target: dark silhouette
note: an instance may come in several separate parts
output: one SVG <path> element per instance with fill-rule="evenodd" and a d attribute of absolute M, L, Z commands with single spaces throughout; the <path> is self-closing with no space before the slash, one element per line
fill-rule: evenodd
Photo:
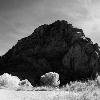
<path fill-rule="evenodd" d="M 57 21 L 49 25 L 42 25 L 35 29 L 33 33 L 29 36 L 22 39 L 18 41 L 18 43 L 14 46 L 4 55 L 0 58 L 0 72 L 1 74 L 5 72 L 12 73 L 10 74 L 16 75 L 20 78 L 23 79 L 27 78 L 32 84 L 33 85 L 39 85 L 40 77 L 46 73 L 51 72 L 55 72 L 59 74 L 60 76 L 60 81 L 61 85 L 63 85 L 70 81 L 81 80 L 85 80 L 89 78 L 94 78 L 96 73 L 96 72 L 100 71 L 100 60 L 99 53 L 100 55 L 99 47 L 97 44 L 93 44 L 93 43 L 90 38 L 85 37 L 85 36 L 82 30 L 74 27 L 66 21 L 62 20 L 63 21 Z"/>

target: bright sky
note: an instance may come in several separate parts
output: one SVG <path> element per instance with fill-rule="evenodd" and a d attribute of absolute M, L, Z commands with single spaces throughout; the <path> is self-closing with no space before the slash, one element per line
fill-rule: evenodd
<path fill-rule="evenodd" d="M 35 28 L 42 24 L 51 23 L 56 20 L 60 19 L 67 20 L 68 22 L 73 24 L 73 25 L 83 29 L 86 36 L 91 37 L 92 40 L 100 44 L 100 4 L 100 0 L 0 0 L 0 55 L 4 54 L 6 52 L 15 44 L 16 44 L 17 40 L 21 39 L 23 37 L 27 36 L 31 34 Z"/>

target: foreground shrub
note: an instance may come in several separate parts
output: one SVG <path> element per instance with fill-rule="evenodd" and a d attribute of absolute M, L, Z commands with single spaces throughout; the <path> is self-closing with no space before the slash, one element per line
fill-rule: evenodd
<path fill-rule="evenodd" d="M 33 87 L 30 82 L 26 79 L 21 81 L 20 81 L 18 85 L 19 85 L 19 88 L 17 88 L 17 91 L 29 91 L 33 89 Z"/>
<path fill-rule="evenodd" d="M 0 87 L 12 88 L 16 88 L 20 86 L 18 85 L 20 81 L 20 79 L 16 76 L 11 76 L 10 74 L 6 73 L 4 73 L 4 74 L 0 76 Z"/>
<path fill-rule="evenodd" d="M 97 87 L 98 89 L 98 85 L 96 81 L 97 80 L 89 80 L 87 81 L 83 81 L 85 82 L 79 81 L 69 82 L 71 83 L 64 85 L 66 86 L 61 87 L 61 90 L 68 91 L 81 92 L 88 91 L 92 91 L 96 89 Z"/>
<path fill-rule="evenodd" d="M 46 74 L 41 76 L 40 83 L 41 85 L 45 86 L 58 87 L 60 85 L 59 74 L 54 72 L 48 72 L 50 73 L 46 73 Z"/>
<path fill-rule="evenodd" d="M 19 82 L 19 84 L 20 87 L 27 87 L 25 88 L 33 87 L 30 82 L 26 79 Z"/>
<path fill-rule="evenodd" d="M 97 83 L 97 84 L 100 88 L 100 76 L 97 72 L 96 77 L 96 79 L 95 79 Z"/>

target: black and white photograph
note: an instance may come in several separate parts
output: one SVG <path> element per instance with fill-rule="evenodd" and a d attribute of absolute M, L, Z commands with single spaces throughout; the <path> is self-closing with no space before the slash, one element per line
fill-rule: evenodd
<path fill-rule="evenodd" d="M 0 100 L 100 100 L 100 0 L 0 0 Z"/>

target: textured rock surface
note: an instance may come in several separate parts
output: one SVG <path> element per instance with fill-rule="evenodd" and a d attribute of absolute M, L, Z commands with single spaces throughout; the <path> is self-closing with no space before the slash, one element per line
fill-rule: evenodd
<path fill-rule="evenodd" d="M 15 75 L 18 75 L 19 78 L 25 79 L 26 78 L 31 82 L 33 82 L 34 79 L 34 84 L 39 84 L 39 82 L 41 75 L 42 75 L 49 72 L 57 72 L 60 76 L 61 85 L 66 83 L 67 82 L 75 80 L 79 80 L 89 78 L 94 77 L 95 73 L 100 70 L 99 64 L 100 66 L 100 59 L 99 55 L 100 53 L 98 44 L 93 44 L 93 43 L 90 38 L 85 37 L 85 36 L 82 30 L 74 27 L 66 21 L 59 21 L 59 20 L 49 25 L 43 25 L 34 30 L 34 32 L 29 36 L 22 39 L 18 41 L 18 43 L 9 50 L 5 55 L 1 57 L 0 64 L 0 71 L 1 73 L 6 72 L 8 72 Z"/>

